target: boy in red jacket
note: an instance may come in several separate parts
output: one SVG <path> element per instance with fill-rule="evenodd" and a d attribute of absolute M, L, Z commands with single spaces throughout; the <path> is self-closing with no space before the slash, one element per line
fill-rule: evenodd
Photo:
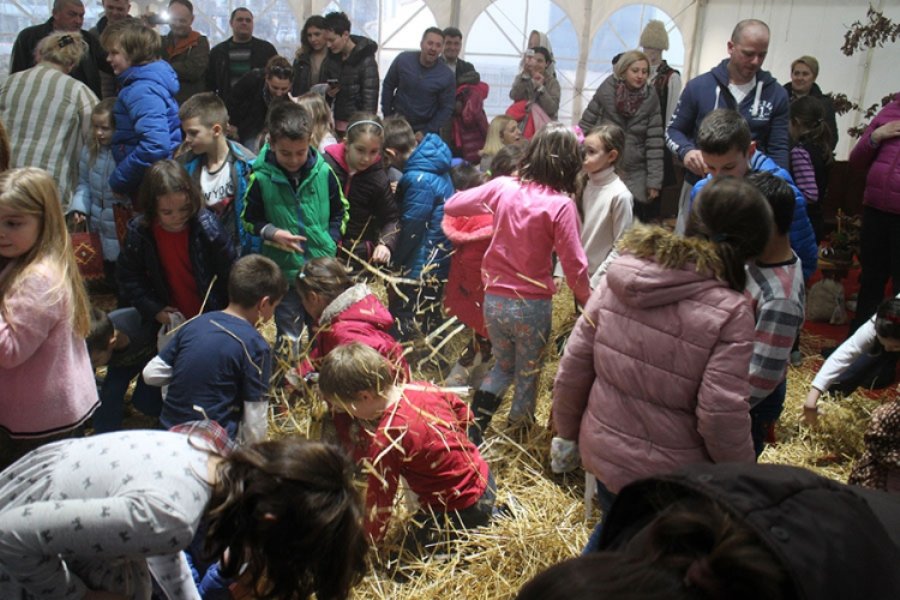
<path fill-rule="evenodd" d="M 489 467 L 465 433 L 474 418 L 467 405 L 454 395 L 446 393 L 428 384 L 394 385 L 391 364 L 375 350 L 355 342 L 332 350 L 320 367 L 319 386 L 324 397 L 336 410 L 348 413 L 356 421 L 352 433 L 341 441 L 366 475 L 367 485 L 365 496 L 366 528 L 373 541 L 381 541 L 387 529 L 400 477 L 404 478 L 418 499 L 421 508 L 412 520 L 415 528 L 403 546 L 412 550 L 416 543 L 428 550 L 454 530 L 486 525 L 492 516 L 496 490 Z"/>

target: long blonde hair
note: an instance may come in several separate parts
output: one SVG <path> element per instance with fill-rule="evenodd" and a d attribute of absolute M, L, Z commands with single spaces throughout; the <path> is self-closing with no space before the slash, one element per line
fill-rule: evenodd
<path fill-rule="evenodd" d="M 502 132 L 509 122 L 516 120 L 506 115 L 497 115 L 491 122 L 487 133 L 484 148 L 478 153 L 482 156 L 492 156 L 496 155 L 498 151 L 504 147 L 502 140 Z"/>
<path fill-rule="evenodd" d="M 0 208 L 37 217 L 40 221 L 39 235 L 35 244 L 29 251 L 14 260 L 9 272 L 0 282 L 0 312 L 8 319 L 7 308 L 3 300 L 10 290 L 14 289 L 28 276 L 38 263 L 45 261 L 52 263 L 59 274 L 58 280 L 42 303 L 49 305 L 62 301 L 68 296 L 71 300 L 70 322 L 77 336 L 87 337 L 90 327 L 90 305 L 83 281 L 78 270 L 70 238 L 65 223 L 57 187 L 51 175 L 43 169 L 28 167 L 10 170 L 0 174 Z"/>
<path fill-rule="evenodd" d="M 324 138 L 330 134 L 334 138 L 333 118 L 331 110 L 324 99 L 320 94 L 313 92 L 309 92 L 297 98 L 296 103 L 306 110 L 310 118 L 310 125 L 311 131 L 309 139 L 311 145 L 317 150 L 323 150 L 320 146 Z"/>

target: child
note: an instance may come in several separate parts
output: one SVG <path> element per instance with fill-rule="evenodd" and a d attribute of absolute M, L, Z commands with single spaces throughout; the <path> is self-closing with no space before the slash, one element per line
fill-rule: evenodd
<path fill-rule="evenodd" d="M 320 152 L 324 152 L 327 147 L 338 143 L 334 130 L 334 121 L 332 112 L 322 95 L 314 92 L 309 92 L 294 100 L 309 113 L 311 125 L 310 144 Z"/>
<path fill-rule="evenodd" d="M 358 440 L 342 439 L 342 443 L 353 451 L 353 459 L 368 473 L 365 500 L 366 531 L 375 542 L 381 541 L 387 529 L 399 481 L 402 476 L 419 501 L 420 510 L 412 519 L 417 528 L 405 546 L 411 550 L 415 541 L 424 546 L 432 545 L 444 536 L 445 522 L 451 524 L 451 530 L 481 526 L 488 523 L 492 514 L 496 490 L 488 465 L 466 435 L 466 428 L 473 418 L 469 409 L 457 396 L 444 393 L 428 384 L 396 384 L 393 366 L 375 350 L 360 343 L 355 342 L 335 349 L 323 360 L 318 383 L 324 398 L 337 409 L 360 421 L 365 432 Z"/>
<path fill-rule="evenodd" d="M 826 120 L 825 110 L 821 100 L 810 95 L 793 100 L 790 106 L 790 114 L 789 131 L 793 145 L 791 149 L 790 158 L 791 173 L 798 189 L 803 193 L 809 218 L 818 244 L 823 238 L 823 216 L 821 207 L 826 195 L 828 180 L 828 168 L 832 160 L 832 133 Z"/>
<path fill-rule="evenodd" d="M 202 193 L 205 207 L 217 216 L 224 230 L 231 236 L 235 252 L 239 256 L 259 251 L 260 239 L 246 232 L 239 217 L 243 210 L 244 199 L 251 175 L 251 164 L 257 156 L 237 142 L 228 139 L 225 132 L 229 119 L 224 102 L 212 92 L 193 95 L 180 107 L 179 114 L 185 134 L 185 141 L 190 150 L 180 155 L 177 160 L 182 164 Z"/>
<path fill-rule="evenodd" d="M 112 138 L 112 152 L 117 164 L 109 179 L 109 184 L 114 193 L 124 196 L 135 197 L 146 170 L 154 163 L 172 155 L 182 141 L 177 102 L 174 97 L 179 89 L 178 76 L 169 64 L 161 58 L 162 40 L 156 31 L 134 19 L 127 19 L 106 27 L 102 36 L 102 43 L 108 54 L 107 59 L 121 87 L 113 111 L 116 128 Z"/>
<path fill-rule="evenodd" d="M 451 216 L 469 216 L 491 212 L 494 216 L 494 235 L 483 261 L 482 276 L 486 288 L 484 315 L 496 362 L 471 401 L 477 424 L 471 431 L 473 439 L 480 443 L 482 435 L 511 383 L 515 380 L 515 392 L 508 420 L 512 426 L 529 426 L 534 420 L 538 381 L 544 358 L 544 347 L 549 337 L 552 317 L 552 296 L 555 291 L 552 275 L 552 252 L 556 252 L 577 302 L 584 305 L 590 293 L 586 256 L 580 242 L 577 208 L 568 195 L 573 192 L 575 179 L 581 166 L 578 142 L 574 132 L 559 124 L 548 124 L 535 135 L 520 164 L 518 179 L 499 177 L 479 187 L 457 193 L 447 204 L 446 213 Z"/>
<path fill-rule="evenodd" d="M 404 341 L 410 341 L 432 331 L 442 319 L 440 308 L 443 284 L 449 270 L 450 244 L 440 227 L 444 213 L 444 201 L 452 195 L 454 190 L 449 174 L 451 163 L 451 152 L 437 134 L 426 134 L 418 144 L 412 128 L 402 117 L 391 117 L 384 121 L 384 148 L 391 165 L 404 173 L 396 189 L 397 203 L 400 208 L 400 233 L 392 263 L 399 267 L 401 277 L 417 280 L 417 284 L 402 284 L 398 286 L 405 299 L 393 289 L 389 293 L 389 308 L 396 320 L 399 338 Z"/>
<path fill-rule="evenodd" d="M 222 228 L 215 216 L 203 207 L 199 192 L 182 166 L 173 160 L 162 160 L 150 167 L 140 190 L 140 199 L 145 212 L 129 222 L 124 245 L 117 264 L 117 277 L 120 294 L 128 304 L 137 308 L 145 322 L 172 325 L 172 314 L 178 313 L 185 318 L 191 318 L 203 311 L 218 310 L 225 307 L 228 274 L 235 256 L 231 238 Z"/>
<path fill-rule="evenodd" d="M 479 165 L 481 153 L 485 143 L 489 128 L 487 117 L 484 108 L 484 102 L 489 92 L 489 87 L 487 83 L 481 81 L 479 73 L 473 70 L 458 76 L 454 114 L 451 124 L 452 132 L 452 143 L 456 154 L 472 165 Z"/>
<path fill-rule="evenodd" d="M 309 115 L 303 108 L 291 102 L 283 102 L 272 108 L 267 118 L 270 141 L 261 150 L 253 166 L 254 171 L 241 217 L 246 230 L 263 238 L 262 253 L 277 263 L 289 284 L 287 293 L 274 313 L 279 336 L 286 336 L 295 347 L 304 327 L 303 308 L 293 284 L 305 260 L 326 256 L 334 256 L 347 222 L 347 205 L 338 180 L 319 152 L 312 148 L 310 140 L 311 126 Z"/>
<path fill-rule="evenodd" d="M 894 398 L 873 411 L 869 423 L 864 439 L 865 443 L 864 451 L 854 466 L 847 483 L 869 488 L 882 490 L 896 494 L 900 493 L 900 400 Z"/>
<path fill-rule="evenodd" d="M 521 135 L 516 120 L 506 115 L 495 116 L 490 123 L 483 148 L 479 153 L 481 157 L 480 168 L 485 173 L 492 174 L 492 159 L 502 148 L 513 144 L 517 144 L 521 139 Z"/>
<path fill-rule="evenodd" d="M 735 110 L 718 109 L 709 113 L 702 121 L 697 136 L 697 144 L 708 170 L 707 177 L 697 182 L 690 193 L 692 200 L 713 177 L 723 175 L 744 178 L 748 173 L 764 171 L 772 173 L 789 183 L 795 193 L 795 209 L 790 231 L 791 246 L 800 259 L 804 277 L 807 281 L 816 270 L 818 254 L 815 236 L 807 214 L 803 194 L 796 187 L 789 173 L 756 148 L 756 142 L 751 140 L 750 128 L 743 116 Z"/>
<path fill-rule="evenodd" d="M 294 438 L 259 443 L 231 451 L 221 442 L 223 433 L 214 423 L 206 422 L 183 427 L 178 431 L 124 431 L 45 445 L 3 472 L 0 487 L 0 529 L 5 533 L 0 555 L 0 597 L 150 598 L 154 588 L 165 598 L 198 598 L 187 564 L 180 553 L 190 544 L 202 520 L 207 525 L 205 540 L 211 556 L 225 556 L 221 572 L 224 577 L 241 577 L 260 597 L 345 599 L 367 571 L 365 558 L 368 549 L 358 497 L 352 478 L 352 465 L 336 447 Z"/>
<path fill-rule="evenodd" d="M 143 321 L 137 309 L 129 307 L 105 313 L 96 308 L 91 309 L 91 328 L 86 340 L 92 366 L 95 370 L 106 365 L 106 373 L 99 391 L 101 404 L 93 414 L 92 423 L 95 434 L 121 430 L 124 416 L 125 395 L 132 382 L 141 372 L 146 364 L 156 353 L 156 334 L 154 324 Z M 147 385 L 139 377 L 131 394 L 131 404 L 143 414 L 154 419 L 159 417 L 162 406 L 162 396 L 159 388 Z"/>
<path fill-rule="evenodd" d="M 398 241 L 399 229 L 399 212 L 387 174 L 382 165 L 381 153 L 384 136 L 383 126 L 375 115 L 364 113 L 356 113 L 351 118 L 342 143 L 330 146 L 324 153 L 325 160 L 332 168 L 340 181 L 349 205 L 349 218 L 342 244 L 344 248 L 363 260 L 376 264 L 388 264 Z M 358 270 L 360 266 L 352 261 L 350 266 Z"/>
<path fill-rule="evenodd" d="M 82 150 L 79 166 L 79 181 L 68 210 L 76 224 L 87 222 L 88 231 L 100 233 L 104 266 L 107 280 L 114 286 L 115 278 L 115 265 L 120 249 L 116 220 L 115 208 L 122 200 L 113 193 L 109 185 L 109 176 L 116 166 L 110 147 L 113 133 L 115 128 L 112 113 L 116 98 L 108 98 L 96 104 L 91 114 L 92 136 L 90 144 Z M 125 204 L 125 210 L 131 212 L 130 202 Z"/>
<path fill-rule="evenodd" d="M 757 457 L 761 454 L 767 433 L 773 428 L 783 409 L 786 392 L 786 370 L 794 341 L 799 334 L 804 318 L 805 288 L 798 258 L 790 246 L 789 232 L 794 210 L 794 194 L 788 183 L 770 173 L 760 172 L 748 176 L 747 181 L 756 187 L 767 200 L 772 210 L 775 227 L 763 252 L 754 261 L 747 263 L 747 277 L 746 295 L 750 298 L 756 322 L 754 349 L 750 365 L 750 398 L 751 432 Z"/>
<path fill-rule="evenodd" d="M 687 238 L 654 226 L 633 226 L 620 241 L 621 256 L 612 263 L 574 327 L 554 381 L 552 420 L 559 439 L 579 443 L 583 468 L 597 479 L 600 504 L 605 515 L 619 489 L 635 480 L 695 462 L 754 462 L 750 432 L 748 371 L 753 341 L 753 315 L 744 293 L 747 278 L 744 263 L 764 251 L 772 226 L 771 208 L 755 188 L 742 180 L 721 177 L 708 185 L 694 205 Z"/>
<path fill-rule="evenodd" d="M 272 318 L 275 308 L 286 292 L 286 283 L 277 264 L 261 255 L 249 255 L 235 262 L 228 279 L 229 304 L 224 310 L 205 314 L 181 326 L 159 355 L 149 362 L 142 372 L 146 383 L 157 386 L 169 385 L 160 417 L 161 424 L 167 428 L 197 419 L 198 415 L 216 421 L 227 431 L 230 438 L 237 440 L 240 426 L 241 439 L 246 442 L 262 441 L 266 436 L 268 410 L 266 395 L 271 371 L 271 348 L 255 327 L 258 322 L 265 322 Z"/>
<path fill-rule="evenodd" d="M 0 464 L 4 466 L 51 437 L 78 428 L 91 414 L 99 402 L 84 338 L 89 330 L 89 304 L 67 233 L 56 185 L 48 172 L 35 168 L 19 168 L 0 174 L 0 383 L 2 398 L 0 405 L 0 441 L 2 445 Z"/>

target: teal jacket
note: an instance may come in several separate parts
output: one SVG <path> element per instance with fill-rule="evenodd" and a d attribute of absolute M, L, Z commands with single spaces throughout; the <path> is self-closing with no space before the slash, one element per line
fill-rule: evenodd
<path fill-rule="evenodd" d="M 274 154 L 266 144 L 254 162 L 241 216 L 246 232 L 263 237 L 261 253 L 275 261 L 282 270 L 289 283 L 294 281 L 306 258 L 336 255 L 338 243 L 345 229 L 349 214 L 348 206 L 337 177 L 318 152 L 310 147 L 307 161 L 294 180 L 277 164 Z M 278 228 L 305 237 L 303 253 L 286 251 L 270 242 Z"/>

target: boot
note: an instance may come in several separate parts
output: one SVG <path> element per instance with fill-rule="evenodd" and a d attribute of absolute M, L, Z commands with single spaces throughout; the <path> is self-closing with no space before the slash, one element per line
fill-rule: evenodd
<path fill-rule="evenodd" d="M 489 425 L 494 414 L 503 399 L 494 394 L 483 390 L 477 390 L 474 395 L 470 407 L 475 416 L 475 422 L 469 426 L 468 433 L 470 439 L 478 446 L 483 439 L 483 433 Z"/>

